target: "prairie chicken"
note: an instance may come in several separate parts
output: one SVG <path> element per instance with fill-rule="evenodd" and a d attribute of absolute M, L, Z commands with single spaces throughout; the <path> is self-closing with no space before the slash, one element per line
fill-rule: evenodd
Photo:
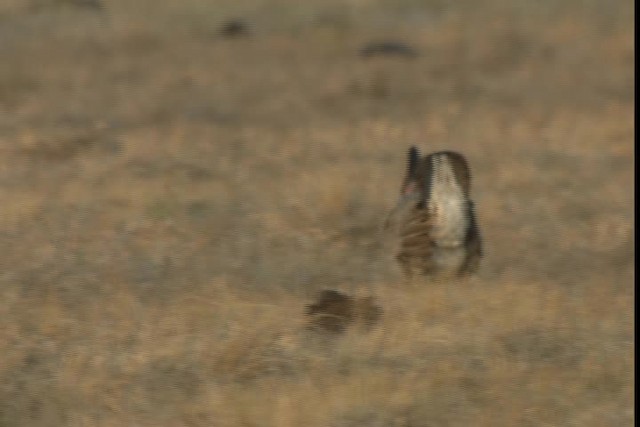
<path fill-rule="evenodd" d="M 401 188 L 400 200 L 389 216 L 385 228 L 393 228 L 397 233 L 399 244 L 396 259 L 409 279 L 416 274 L 432 277 L 441 276 L 465 276 L 477 270 L 482 253 L 481 237 L 475 216 L 473 203 L 470 199 L 471 176 L 466 159 L 461 154 L 450 151 L 443 151 L 430 154 L 421 158 L 417 147 L 411 147 L 408 153 L 408 162 L 406 175 Z"/>

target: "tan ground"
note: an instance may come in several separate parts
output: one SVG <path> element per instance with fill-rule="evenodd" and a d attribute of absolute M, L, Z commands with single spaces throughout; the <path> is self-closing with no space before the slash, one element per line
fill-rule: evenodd
<path fill-rule="evenodd" d="M 3 0 L 0 9 L 0 426 L 276 426 L 280 427 L 589 426 L 631 426 L 633 422 L 634 134 L 633 1 L 355 0 L 204 1 L 106 0 L 103 12 L 83 6 L 76 0 Z M 447 148 L 466 154 L 475 177 L 473 191 L 486 250 L 479 276 L 470 282 L 405 287 L 378 236 L 384 217 L 395 201 L 410 143 L 426 152 Z M 378 327 L 367 333 L 353 331 L 334 339 L 310 335 L 304 328 L 303 308 L 325 287 L 376 297 L 385 312 Z M 420 51 L 418 58 L 360 58 L 357 53 L 366 42 L 388 39 L 405 41 Z M 226 40 L 217 34 L 221 23 L 239 16 L 251 24 L 249 36 Z"/>

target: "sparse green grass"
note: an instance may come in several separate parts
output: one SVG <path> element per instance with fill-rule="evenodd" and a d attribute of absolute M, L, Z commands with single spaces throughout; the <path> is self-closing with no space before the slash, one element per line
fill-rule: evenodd
<path fill-rule="evenodd" d="M 143 425 L 376 427 L 493 426 L 629 426 L 633 424 L 633 281 L 634 275 L 633 168 L 633 3 L 629 1 L 505 2 L 382 1 L 268 1 L 106 2 L 104 14 L 64 0 L 24 2 L 14 0 L 0 5 L 0 320 L 0 426 Z M 473 192 L 487 251 L 479 276 L 465 283 L 404 286 L 380 236 L 381 225 L 396 197 L 409 144 L 431 151 L 451 148 L 467 155 L 474 173 Z M 385 313 L 379 325 L 367 334 L 354 331 L 332 340 L 306 332 L 303 309 L 323 287 L 376 296 Z M 421 51 L 416 59 L 362 59 L 356 54 L 363 43 L 388 38 L 404 40 Z M 249 38 L 223 39 L 216 33 L 221 21 L 244 16 L 252 26 Z"/>

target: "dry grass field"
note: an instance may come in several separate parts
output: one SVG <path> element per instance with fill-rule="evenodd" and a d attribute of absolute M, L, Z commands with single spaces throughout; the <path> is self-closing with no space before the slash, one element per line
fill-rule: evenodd
<path fill-rule="evenodd" d="M 161 1 L 89 0 L 2 0 L 0 12 L 0 426 L 239 426 L 254 427 L 633 426 L 634 330 L 634 142 L 634 3 L 630 0 L 497 0 L 448 2 L 443 0 L 210 0 Z M 406 149 L 413 143 L 426 152 L 450 148 L 466 154 L 474 175 L 472 191 L 486 250 L 478 276 L 464 282 L 405 284 L 380 233 L 386 214 L 395 203 L 404 171 Z M 375 297 L 384 314 L 371 330 L 350 329 L 330 337 L 308 330 L 303 310 L 323 288 Z M 414 48 L 418 56 L 361 57 L 367 42 L 399 41 Z M 219 31 L 229 19 L 245 19 L 248 32 L 231 37 Z"/>

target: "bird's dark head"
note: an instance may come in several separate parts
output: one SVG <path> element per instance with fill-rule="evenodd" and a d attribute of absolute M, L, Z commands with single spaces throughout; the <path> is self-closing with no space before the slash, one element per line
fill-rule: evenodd
<path fill-rule="evenodd" d="M 418 149 L 414 146 L 411 146 L 408 152 L 406 171 L 405 177 L 403 181 L 400 194 L 402 198 L 406 197 L 419 199 L 422 192 L 422 183 L 420 179 L 420 154 Z"/>

